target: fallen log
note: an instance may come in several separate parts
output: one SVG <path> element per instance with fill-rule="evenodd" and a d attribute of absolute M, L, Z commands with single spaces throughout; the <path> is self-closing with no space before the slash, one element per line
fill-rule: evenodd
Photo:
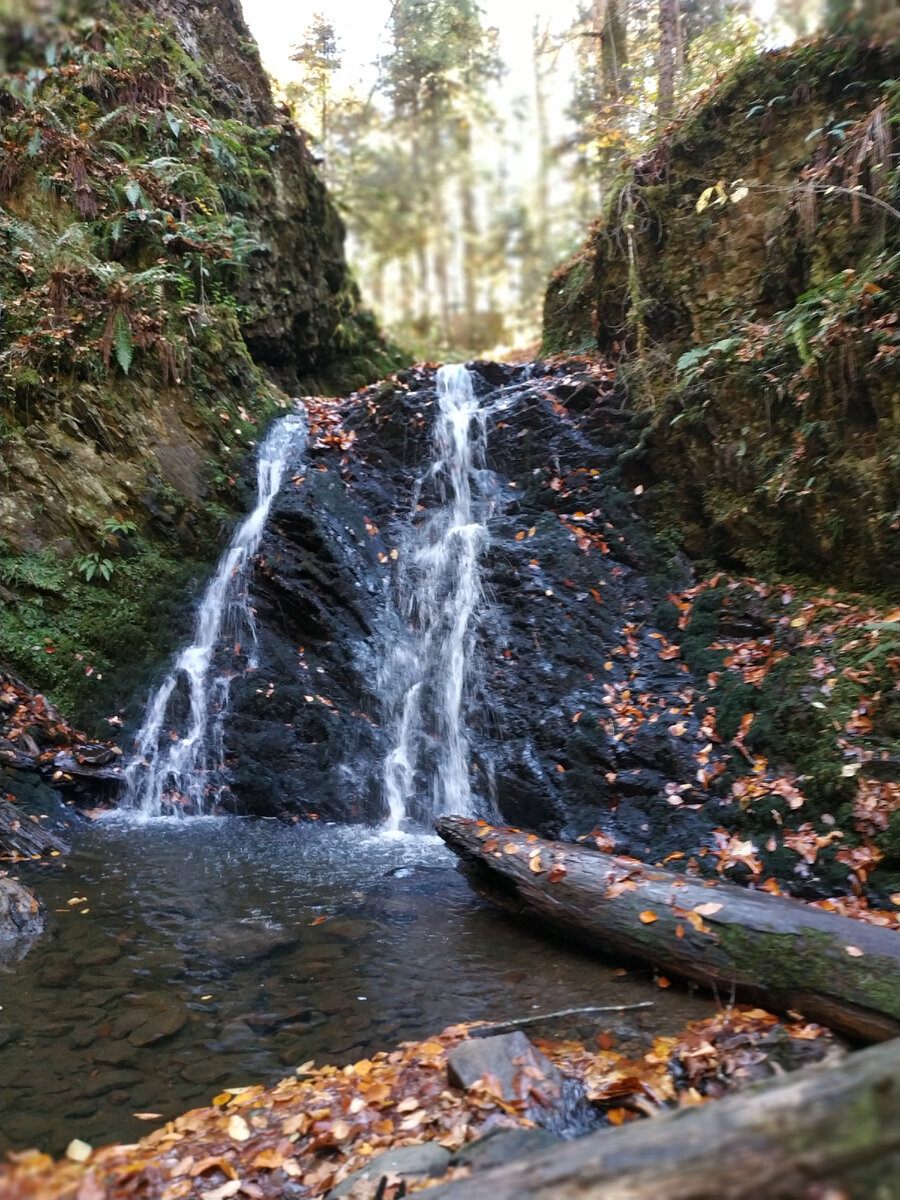
<path fill-rule="evenodd" d="M 486 826 L 464 818 L 444 817 L 436 823 L 438 833 L 461 860 L 461 865 L 475 889 L 505 909 L 537 919 L 555 931 L 613 955 L 648 961 L 663 970 L 713 987 L 724 1001 L 735 996 L 780 1012 L 792 1010 L 862 1041 L 880 1041 L 900 1034 L 900 938 L 896 931 L 843 917 L 789 899 L 724 883 L 681 875 L 626 858 L 601 853 L 584 845 L 544 841 L 530 834 Z"/>
<path fill-rule="evenodd" d="M 53 852 L 64 853 L 69 848 L 62 840 L 20 811 L 15 805 L 0 796 L 0 858 L 34 858 Z"/>
<path fill-rule="evenodd" d="M 701 1107 L 684 1109 L 620 1128 L 604 1130 L 464 1180 L 430 1189 L 429 1200 L 470 1200 L 473 1196 L 502 1200 L 661 1200 L 797 1200 L 801 1197 L 897 1197 L 900 1162 L 900 1039 L 832 1061 L 821 1063 Z"/>

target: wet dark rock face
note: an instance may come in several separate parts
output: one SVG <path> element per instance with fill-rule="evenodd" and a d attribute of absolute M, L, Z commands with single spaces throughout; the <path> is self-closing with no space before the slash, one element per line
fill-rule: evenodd
<path fill-rule="evenodd" d="M 627 479 L 627 449 L 636 438 L 636 423 L 603 370 L 575 361 L 524 367 L 471 363 L 481 406 L 497 405 L 487 418 L 487 488 L 492 498 L 488 545 L 482 560 L 485 601 L 479 623 L 479 655 L 469 683 L 466 709 L 474 791 L 486 814 L 551 835 L 603 830 L 614 835 L 617 851 L 646 857 L 696 844 L 717 820 L 705 792 L 683 791 L 678 808 L 667 803 L 665 785 L 695 781 L 698 717 L 686 711 L 693 683 L 679 659 L 660 659 L 665 642 L 652 623 L 655 603 L 685 577 L 680 565 L 666 559 L 632 508 L 635 482 Z M 350 450 L 310 446 L 302 474 L 287 483 L 273 507 L 253 587 L 261 628 L 260 667 L 233 683 L 233 710 L 227 730 L 236 798 L 248 810 L 269 815 L 315 813 L 322 819 L 377 821 L 383 814 L 380 765 L 389 749 L 374 689 L 377 667 L 385 653 L 392 576 L 416 500 L 429 504 L 428 482 L 413 496 L 430 463 L 435 401 L 433 370 L 415 369 L 353 396 L 344 406 L 344 423 L 357 437 Z M 629 715 L 629 700 L 640 696 L 643 717 Z M 688 727 L 681 737 L 668 732 L 679 721 Z"/>

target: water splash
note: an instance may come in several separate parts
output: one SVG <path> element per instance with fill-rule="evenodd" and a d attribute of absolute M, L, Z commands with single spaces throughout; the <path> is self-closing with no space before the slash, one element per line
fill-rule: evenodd
<path fill-rule="evenodd" d="M 278 492 L 290 455 L 304 447 L 308 426 L 305 413 L 297 412 L 284 417 L 273 426 L 258 451 L 256 506 L 235 532 L 205 592 L 198 611 L 192 643 L 180 652 L 170 673 L 149 700 L 142 725 L 135 736 L 136 755 L 125 770 L 125 790 L 119 806 L 149 817 L 185 813 L 202 814 L 212 812 L 227 785 L 224 757 L 223 730 L 227 713 L 231 678 L 241 670 L 240 657 L 247 659 L 243 669 L 256 667 L 257 628 L 247 591 L 249 569 L 263 532 L 271 503 Z M 217 663 L 217 646 L 228 645 L 229 666 Z"/>
<path fill-rule="evenodd" d="M 435 458 L 426 481 L 433 481 L 438 502 L 419 526 L 411 525 L 401 550 L 395 597 L 400 629 L 392 630 L 389 648 L 377 681 L 393 746 L 384 763 L 383 780 L 388 830 L 399 830 L 403 823 L 449 813 L 474 814 L 465 725 L 466 689 L 473 665 L 477 619 L 483 598 L 479 561 L 487 538 L 487 507 L 479 487 L 485 448 L 485 413 L 474 396 L 471 378 L 465 366 L 447 365 L 437 371 L 438 414 L 434 434 Z"/>

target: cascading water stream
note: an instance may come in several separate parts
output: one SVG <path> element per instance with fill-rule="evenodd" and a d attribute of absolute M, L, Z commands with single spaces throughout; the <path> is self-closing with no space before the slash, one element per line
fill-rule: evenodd
<path fill-rule="evenodd" d="M 388 653 L 377 677 L 393 747 L 385 760 L 383 777 L 388 829 L 399 830 L 406 820 L 420 820 L 445 813 L 472 814 L 474 810 L 469 774 L 468 741 L 464 725 L 467 681 L 473 665 L 476 617 L 483 598 L 479 561 L 487 537 L 486 508 L 477 484 L 484 465 L 485 415 L 474 396 L 471 378 L 465 366 L 447 365 L 437 371 L 438 414 L 435 427 L 435 460 L 427 478 L 434 481 L 438 504 L 418 527 L 412 524 L 402 549 L 397 584 L 398 628 L 391 631 Z"/>
<path fill-rule="evenodd" d="M 243 651 L 247 669 L 256 667 L 257 627 L 246 589 L 249 568 L 263 532 L 271 503 L 278 492 L 290 455 L 304 447 L 308 425 L 305 413 L 296 412 L 276 422 L 257 452 L 257 506 L 237 528 L 205 592 L 198 611 L 192 643 L 180 652 L 169 675 L 150 698 L 143 723 L 136 735 L 136 755 L 125 771 L 125 790 L 120 806 L 150 818 L 170 813 L 206 813 L 213 810 L 227 783 L 224 766 L 223 728 L 228 709 L 230 681 L 241 666 L 233 663 L 234 669 L 216 663 L 217 646 L 227 644 L 237 660 Z"/>

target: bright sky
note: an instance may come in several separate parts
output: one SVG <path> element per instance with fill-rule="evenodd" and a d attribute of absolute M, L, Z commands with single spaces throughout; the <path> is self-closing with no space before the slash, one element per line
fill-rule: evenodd
<path fill-rule="evenodd" d="M 370 64 L 387 49 L 386 38 L 391 7 L 390 0 L 304 0 L 287 8 L 281 0 L 242 0 L 245 18 L 258 42 L 266 69 L 281 83 L 295 77 L 296 66 L 290 62 L 291 47 L 299 42 L 314 13 L 319 12 L 333 23 L 348 71 L 341 73 L 346 83 L 350 83 L 363 72 L 364 83 L 370 87 L 374 74 Z M 501 52 L 509 68 L 506 85 L 513 93 L 529 91 L 531 86 L 531 31 L 536 15 L 551 22 L 554 30 L 559 31 L 572 20 L 578 0 L 481 0 L 486 24 L 499 27 L 501 42 Z"/>

